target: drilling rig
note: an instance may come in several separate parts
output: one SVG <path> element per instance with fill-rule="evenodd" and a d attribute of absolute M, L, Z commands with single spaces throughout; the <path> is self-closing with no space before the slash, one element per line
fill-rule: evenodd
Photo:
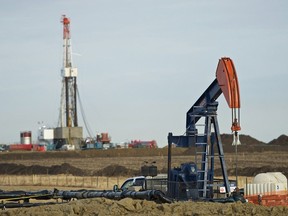
<path fill-rule="evenodd" d="M 77 107 L 77 78 L 78 72 L 77 68 L 72 66 L 72 51 L 71 42 L 70 23 L 70 19 L 63 15 L 61 19 L 61 23 L 63 24 L 63 64 L 61 72 L 62 80 L 61 102 L 60 107 L 58 126 L 55 130 L 54 137 L 56 141 L 56 145 L 59 147 L 64 144 L 68 144 L 73 146 L 78 149 L 83 138 L 83 128 L 78 126 Z"/>

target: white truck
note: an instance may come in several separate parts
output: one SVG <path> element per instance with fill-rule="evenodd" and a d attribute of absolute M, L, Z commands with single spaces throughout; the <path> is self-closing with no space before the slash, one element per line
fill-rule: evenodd
<path fill-rule="evenodd" d="M 137 191 L 142 190 L 152 190 L 152 189 L 156 190 L 160 190 L 165 193 L 167 192 L 167 174 L 158 174 L 157 176 L 153 177 L 149 176 L 145 177 L 146 176 L 137 176 L 126 179 L 119 189 L 118 185 L 114 185 L 113 190 L 113 191 L 122 190 L 122 191 L 127 190 L 133 190 Z"/>

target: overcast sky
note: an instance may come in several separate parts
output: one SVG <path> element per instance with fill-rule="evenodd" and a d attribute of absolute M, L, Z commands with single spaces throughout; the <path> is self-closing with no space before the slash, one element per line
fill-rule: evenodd
<path fill-rule="evenodd" d="M 0 143 L 14 143 L 20 141 L 20 131 L 31 130 L 35 142 L 37 137 L 37 130 L 42 123 L 50 127 L 57 127 L 60 105 L 62 54 L 63 45 L 61 16 L 64 14 L 71 19 L 71 29 L 73 56 L 73 65 L 78 68 L 78 88 L 88 123 L 93 133 L 109 132 L 113 142 L 122 142 L 134 139 L 149 140 L 155 139 L 160 147 L 166 145 L 168 131 L 178 135 L 185 133 L 186 113 L 203 92 L 215 78 L 215 72 L 219 58 L 226 56 L 233 59 L 238 75 L 241 97 L 241 134 L 249 135 L 267 143 L 282 134 L 288 133 L 288 15 L 288 1 L 284 0 L 267 1 L 257 0 L 228 1 L 228 0 L 101 0 L 60 0 L 38 1 L 0 0 L 0 72 L 1 76 L 0 85 L 1 104 L 0 111 Z M 231 113 L 222 94 L 219 99 L 218 117 L 221 133 L 231 133 Z M 79 125 L 84 126 L 81 116 Z M 84 128 L 84 136 L 88 134 Z"/>

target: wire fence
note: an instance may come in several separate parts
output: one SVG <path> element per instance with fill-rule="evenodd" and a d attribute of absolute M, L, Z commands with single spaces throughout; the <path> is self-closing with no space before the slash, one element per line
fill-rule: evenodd
<path fill-rule="evenodd" d="M 65 187 L 75 187 L 92 188 L 106 190 L 112 190 L 113 186 L 116 184 L 120 186 L 127 177 L 114 177 L 92 176 L 82 176 L 60 175 L 27 175 L 23 176 L 5 175 L 0 175 L 0 187 L 3 186 L 42 186 Z"/>
<path fill-rule="evenodd" d="M 0 190 L 2 186 L 40 186 L 55 187 L 59 187 L 92 188 L 98 190 L 112 190 L 113 186 L 117 184 L 120 187 L 127 177 L 115 177 L 93 176 L 83 176 L 61 175 L 4 175 L 0 175 Z M 252 182 L 252 177 L 242 177 L 242 176 L 238 178 L 238 185 L 241 189 L 246 184 Z M 157 183 L 157 187 L 161 186 L 162 190 L 162 186 L 166 186 L 166 181 L 161 183 L 161 185 Z M 158 188 L 152 188 L 155 189 L 160 189 Z M 146 183 L 149 184 L 149 182 Z"/>

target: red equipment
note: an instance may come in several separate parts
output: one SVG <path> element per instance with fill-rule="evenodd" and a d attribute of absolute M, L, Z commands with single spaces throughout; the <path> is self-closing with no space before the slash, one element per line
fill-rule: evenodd
<path fill-rule="evenodd" d="M 128 148 L 157 148 L 157 142 L 155 140 L 147 141 L 136 140 L 132 140 L 131 143 L 128 144 Z"/>

